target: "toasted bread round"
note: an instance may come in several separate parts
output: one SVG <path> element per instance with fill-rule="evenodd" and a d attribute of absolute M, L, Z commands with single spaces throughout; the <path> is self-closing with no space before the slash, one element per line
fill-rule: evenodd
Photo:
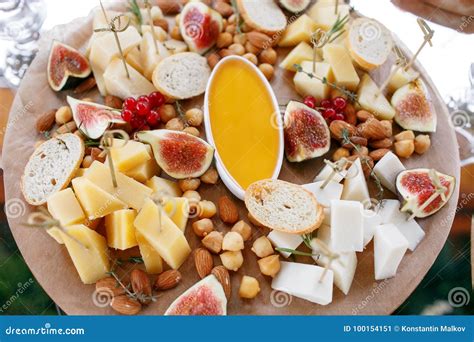
<path fill-rule="evenodd" d="M 194 52 L 186 52 L 173 55 L 163 59 L 157 66 L 153 73 L 152 80 L 155 87 L 166 96 L 173 99 L 188 99 L 203 94 L 205 90 L 211 71 L 206 58 Z"/>
<path fill-rule="evenodd" d="M 347 39 L 347 45 L 352 59 L 362 68 L 366 70 L 372 70 L 384 64 L 391 52 L 393 45 L 393 40 L 390 31 L 377 21 L 369 18 L 358 18 L 353 21 Z"/>
<path fill-rule="evenodd" d="M 50 195 L 59 191 L 67 187 L 80 166 L 84 156 L 85 147 L 82 139 L 76 135 L 71 133 L 67 133 L 51 139 L 42 144 L 34 151 L 25 167 L 21 182 L 21 189 L 26 201 L 32 205 L 38 206 L 45 203 Z"/>
<path fill-rule="evenodd" d="M 257 1 L 253 0 L 237 0 L 238 8 L 246 24 L 247 24 L 254 29 L 270 35 L 280 33 L 286 28 L 287 24 L 286 16 L 274 0 L 261 0 Z"/>
<path fill-rule="evenodd" d="M 268 228 L 292 234 L 305 234 L 313 231 L 320 227 L 324 218 L 323 208 L 317 201 L 313 194 L 299 185 L 279 180 L 268 179 L 255 182 L 248 187 L 245 194 L 245 204 L 251 215 L 258 223 Z"/>

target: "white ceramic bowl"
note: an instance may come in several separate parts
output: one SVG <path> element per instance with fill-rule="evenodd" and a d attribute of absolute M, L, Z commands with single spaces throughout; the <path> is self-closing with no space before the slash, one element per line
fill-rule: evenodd
<path fill-rule="evenodd" d="M 244 199 L 245 191 L 235 180 L 226 168 L 221 159 L 213 138 L 210 121 L 209 104 L 209 92 L 215 75 L 218 70 L 229 61 L 237 60 L 242 62 L 249 66 L 258 76 L 265 86 L 271 97 L 275 114 L 276 112 L 274 123 L 279 127 L 279 148 L 278 157 L 272 177 L 273 179 L 277 179 L 282 166 L 284 150 L 283 125 L 283 120 L 280 111 L 277 99 L 270 84 L 261 71 L 253 64 L 246 59 L 239 56 L 229 56 L 222 59 L 214 68 L 209 80 L 205 94 L 204 105 L 204 122 L 207 140 L 215 149 L 216 167 L 219 174 L 222 180 L 229 190 L 237 197 L 242 200 Z"/>

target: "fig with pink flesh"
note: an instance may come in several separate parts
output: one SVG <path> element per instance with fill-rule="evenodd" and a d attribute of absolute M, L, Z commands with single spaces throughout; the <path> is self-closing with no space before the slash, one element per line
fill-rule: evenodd
<path fill-rule="evenodd" d="M 48 81 L 50 86 L 54 91 L 58 91 L 69 88 L 76 85 L 76 84 L 90 75 L 91 69 L 88 60 L 77 50 L 67 45 L 54 40 L 52 44 L 48 61 L 47 70 Z"/>
<path fill-rule="evenodd" d="M 309 0 L 279 0 L 280 5 L 287 10 L 293 13 L 299 13 L 304 11 L 308 6 L 311 1 Z"/>
<path fill-rule="evenodd" d="M 287 159 L 291 162 L 299 162 L 318 157 L 329 151 L 331 142 L 329 129 L 325 120 L 319 112 L 299 102 L 294 101 L 290 101 L 287 106 L 284 117 L 284 127 L 285 149 Z"/>
<path fill-rule="evenodd" d="M 69 96 L 68 95 L 67 100 L 73 112 L 73 118 L 79 130 L 91 139 L 96 139 L 100 138 L 112 123 L 120 123 L 125 124 L 121 117 L 121 113 L 115 109 L 96 103 L 79 100 Z"/>
<path fill-rule="evenodd" d="M 180 23 L 179 23 L 181 35 L 191 51 L 202 54 L 209 50 L 216 42 L 219 34 L 223 28 L 223 20 L 220 14 L 202 2 L 188 2 L 180 15 Z"/>
<path fill-rule="evenodd" d="M 454 190 L 456 181 L 454 177 L 438 172 L 433 169 L 420 169 L 405 170 L 399 174 L 396 181 L 397 190 L 404 201 L 400 211 L 407 212 L 415 217 L 421 218 L 429 216 L 440 210 L 450 199 Z M 441 193 L 435 196 L 438 187 Z M 444 199 L 441 194 L 444 190 Z M 431 198 L 429 204 L 425 203 Z M 442 186 L 442 188 L 437 186 Z"/>
<path fill-rule="evenodd" d="M 429 97 L 427 89 L 421 78 L 417 80 L 407 84 L 398 89 L 393 95 L 391 101 L 392 106 L 395 108 L 396 112 L 394 119 L 398 125 L 407 130 L 410 130 L 422 132 L 436 132 L 437 117 Z"/>
<path fill-rule="evenodd" d="M 217 316 L 225 316 L 227 312 L 227 300 L 222 286 L 218 280 L 214 275 L 210 275 L 197 283 L 186 291 L 175 300 L 166 311 L 165 315 L 198 316 L 208 315 Z"/>
<path fill-rule="evenodd" d="M 159 166 L 170 176 L 176 179 L 196 178 L 202 175 L 206 172 L 213 160 L 214 148 L 201 139 L 185 132 L 162 129 L 158 130 L 137 132 L 138 140 L 151 145 L 156 160 Z"/>

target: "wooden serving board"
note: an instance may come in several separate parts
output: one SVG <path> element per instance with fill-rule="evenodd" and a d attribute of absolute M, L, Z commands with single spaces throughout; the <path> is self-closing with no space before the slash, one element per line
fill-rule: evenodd
<path fill-rule="evenodd" d="M 84 50 L 91 34 L 92 17 L 78 19 L 67 25 L 56 27 L 43 38 L 40 51 L 27 73 L 19 89 L 13 105 L 5 141 L 3 160 L 5 169 L 6 207 L 12 232 L 23 256 L 36 278 L 53 300 L 68 314 L 92 315 L 115 314 L 109 307 L 100 307 L 94 304 L 94 286 L 82 284 L 64 246 L 58 244 L 41 229 L 27 228 L 21 225 L 33 209 L 24 202 L 20 189 L 20 179 L 25 165 L 39 137 L 35 130 L 35 119 L 46 111 L 65 104 L 67 92 L 55 93 L 48 86 L 46 76 L 47 59 L 52 37 L 80 49 Z M 335 287 L 333 302 L 326 306 L 317 305 L 282 293 L 273 292 L 270 286 L 271 279 L 260 274 L 254 253 L 250 251 L 251 241 L 247 242 L 244 252 L 244 266 L 232 276 L 233 295 L 228 305 L 228 313 L 234 315 L 349 315 L 354 314 L 373 315 L 389 314 L 402 304 L 423 278 L 437 257 L 447 238 L 455 213 L 459 189 L 458 185 L 448 204 L 437 215 L 419 221 L 427 234 L 414 253 L 408 252 L 401 263 L 396 277 L 378 283 L 374 279 L 373 247 L 370 243 L 363 253 L 357 253 L 358 263 L 355 278 L 348 296 L 344 295 Z M 403 162 L 408 168 L 429 167 L 454 176 L 459 180 L 460 168 L 456 138 L 447 110 L 437 90 L 425 70 L 417 62 L 415 66 L 426 83 L 438 117 L 438 131 L 431 136 L 433 144 L 429 152 L 422 156 L 416 156 Z M 162 314 L 173 300 L 199 279 L 194 267 L 193 258 L 189 257 L 180 270 L 184 276 L 181 284 L 173 290 L 159 293 L 157 302 L 144 309 L 141 313 L 148 315 Z M 300 184 L 311 182 L 323 165 L 323 157 L 302 163 L 292 164 L 285 161 L 280 175 L 281 179 Z M 293 89 L 293 74 L 276 67 L 276 74 L 271 83 L 281 105 L 293 99 L 300 99 Z M 260 281 L 261 292 L 255 300 L 241 300 L 238 295 L 238 289 L 242 275 L 252 275 Z M 215 201 L 223 194 L 232 195 L 220 181 L 216 186 L 202 186 L 200 190 L 203 198 Z M 378 84 L 388 72 L 391 61 L 372 75 Z M 186 235 L 193 249 L 199 247 L 200 243 L 188 225 Z M 218 230 L 226 232 L 230 229 L 216 217 L 214 222 Z M 246 219 L 247 212 L 242 202 L 238 202 L 241 218 Z M 268 232 L 255 228 L 252 240 Z M 126 265 L 122 273 L 128 273 L 136 265 Z M 402 43 L 399 44 L 406 55 L 412 55 Z M 202 105 L 202 98 L 194 100 L 194 104 Z M 97 92 L 81 96 L 98 97 Z M 138 255 L 137 250 L 131 250 L 129 255 Z M 219 257 L 214 257 L 215 263 L 220 264 Z M 279 59 L 287 52 L 282 50 Z"/>

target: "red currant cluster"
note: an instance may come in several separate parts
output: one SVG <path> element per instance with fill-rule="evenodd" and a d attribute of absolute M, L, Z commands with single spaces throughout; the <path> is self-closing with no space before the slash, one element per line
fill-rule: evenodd
<path fill-rule="evenodd" d="M 148 130 L 152 128 L 156 128 L 160 123 L 159 107 L 165 104 L 166 100 L 164 96 L 159 92 L 153 92 L 147 96 L 145 95 L 141 96 L 136 99 L 131 97 L 124 100 L 123 107 L 121 115 L 123 120 L 130 124 L 134 130 Z"/>
<path fill-rule="evenodd" d="M 344 112 L 347 105 L 347 100 L 342 97 L 336 97 L 332 100 L 328 99 L 324 99 L 320 101 L 319 106 L 317 104 L 317 100 L 312 96 L 308 96 L 303 99 L 304 104 L 311 108 L 320 110 L 321 113 L 328 123 L 328 124 L 335 120 L 340 120 L 345 121 L 346 119 Z"/>

